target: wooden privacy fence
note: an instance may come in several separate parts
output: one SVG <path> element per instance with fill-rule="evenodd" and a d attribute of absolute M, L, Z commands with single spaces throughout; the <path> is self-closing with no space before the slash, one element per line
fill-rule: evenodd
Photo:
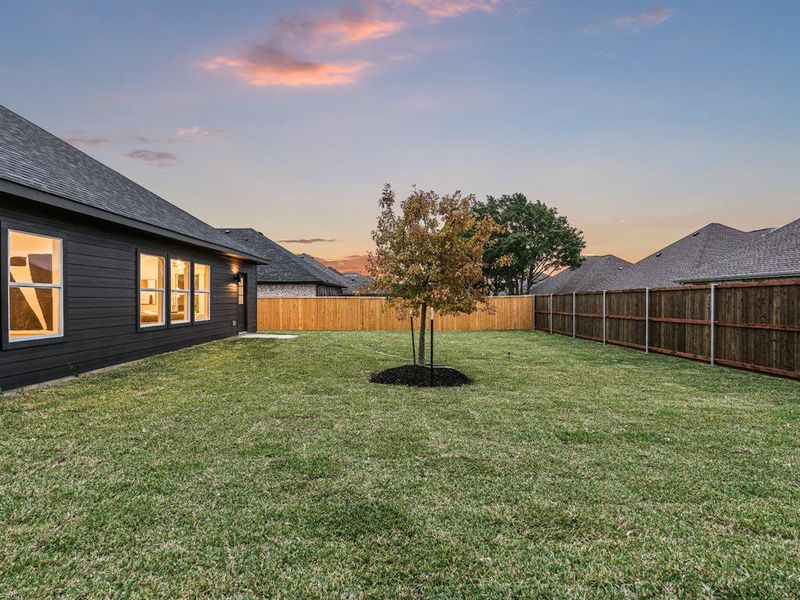
<path fill-rule="evenodd" d="M 315 297 L 303 298 L 281 297 L 258 298 L 258 330 L 374 330 L 407 331 L 409 327 L 408 317 L 398 320 L 394 309 L 390 308 L 383 297 Z M 468 315 L 436 317 L 436 330 L 457 331 L 533 329 L 533 296 L 516 296 L 511 297 L 495 297 L 487 299 L 490 311 L 481 310 Z"/>
<path fill-rule="evenodd" d="M 800 280 L 775 280 L 771 281 L 686 286 L 648 289 L 544 295 L 534 296 L 534 328 L 538 330 L 676 356 L 800 379 Z"/>

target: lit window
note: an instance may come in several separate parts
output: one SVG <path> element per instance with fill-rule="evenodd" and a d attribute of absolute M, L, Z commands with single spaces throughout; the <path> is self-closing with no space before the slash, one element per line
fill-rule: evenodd
<path fill-rule="evenodd" d="M 170 310 L 170 322 L 173 324 L 188 323 L 190 319 L 189 303 L 190 299 L 190 263 L 187 261 L 171 259 L 170 264 L 170 291 L 171 295 Z"/>
<path fill-rule="evenodd" d="M 11 342 L 62 336 L 63 294 L 63 280 L 62 239 L 9 230 L 8 235 L 8 282 L 9 338 Z"/>
<path fill-rule="evenodd" d="M 164 306 L 165 260 L 163 256 L 140 254 L 139 274 L 140 280 L 140 327 L 147 327 L 159 326 L 165 324 Z"/>
<path fill-rule="evenodd" d="M 209 265 L 195 263 L 194 268 L 194 321 L 206 321 L 210 319 L 211 275 L 211 269 Z"/>

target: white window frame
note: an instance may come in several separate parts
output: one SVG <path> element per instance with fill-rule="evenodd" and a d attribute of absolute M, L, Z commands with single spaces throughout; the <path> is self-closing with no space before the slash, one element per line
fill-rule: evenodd
<path fill-rule="evenodd" d="M 170 296 L 169 300 L 170 306 L 169 315 L 170 313 L 169 321 L 170 325 L 183 325 L 190 324 L 192 320 L 194 308 L 193 301 L 192 289 L 194 273 L 192 263 L 192 261 L 180 258 L 169 257 L 169 289 Z M 172 304 L 172 293 L 185 294 L 187 298 L 186 319 L 173 321 L 171 308 Z M 172 288 L 172 277 L 173 261 L 183 263 L 188 266 L 188 271 L 186 275 L 186 280 L 188 284 L 188 288 Z"/>
<path fill-rule="evenodd" d="M 141 251 L 137 255 L 138 264 L 137 267 L 138 279 L 137 283 L 138 289 L 137 319 L 140 329 L 159 328 L 167 327 L 167 318 L 166 313 L 168 300 L 166 296 L 167 282 L 166 272 L 167 258 L 165 255 Z M 153 257 L 162 259 L 162 280 L 164 288 L 145 288 L 141 287 L 141 278 L 142 258 L 143 256 Z M 143 323 L 141 310 L 142 294 L 149 292 L 162 292 L 161 315 L 161 322 L 157 323 Z"/>
<path fill-rule="evenodd" d="M 192 263 L 192 285 L 193 289 L 192 304 L 192 321 L 198 323 L 203 323 L 211 320 L 211 299 L 212 277 L 212 268 L 210 264 L 197 262 L 196 261 Z M 195 285 L 195 274 L 198 266 L 206 267 L 208 271 L 208 289 L 204 290 L 198 290 Z M 201 294 L 207 296 L 208 316 L 205 318 L 196 318 L 195 308 L 197 301 L 197 296 Z"/>
<path fill-rule="evenodd" d="M 6 263 L 7 273 L 7 288 L 6 292 L 7 318 L 7 339 L 10 344 L 41 340 L 62 338 L 64 334 L 64 274 L 63 265 L 64 261 L 63 238 L 20 229 L 8 228 L 7 233 Z M 12 337 L 11 322 L 11 288 L 19 289 L 24 288 L 57 289 L 59 301 L 59 329 L 57 333 L 34 336 Z M 23 283 L 11 281 L 11 238 L 13 233 L 45 238 L 58 241 L 59 269 L 59 284 Z"/>

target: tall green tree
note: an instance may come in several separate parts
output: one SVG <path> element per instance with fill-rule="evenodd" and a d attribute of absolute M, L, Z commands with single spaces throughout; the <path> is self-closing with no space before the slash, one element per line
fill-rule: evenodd
<path fill-rule="evenodd" d="M 482 271 L 484 248 L 497 227 L 489 217 L 479 216 L 474 210 L 475 198 L 457 192 L 451 195 L 440 196 L 434 192 L 415 189 L 408 198 L 400 203 L 399 212 L 395 212 L 395 194 L 387 183 L 379 203 L 381 210 L 376 228 L 372 233 L 375 250 L 368 255 L 367 270 L 375 280 L 370 287 L 385 294 L 389 303 L 404 317 L 410 312 L 419 317 L 418 364 L 425 362 L 425 335 L 428 308 L 432 308 L 440 315 L 474 312 L 484 300 L 486 290 Z"/>
<path fill-rule="evenodd" d="M 567 267 L 576 268 L 583 262 L 581 254 L 585 246 L 582 232 L 570 225 L 565 216 L 559 216 L 557 210 L 539 201 L 531 202 L 521 193 L 496 197 L 488 196 L 485 202 L 476 202 L 474 209 L 480 218 L 489 217 L 499 225 L 484 253 L 484 275 L 493 294 L 504 292 L 514 295 L 529 294 L 534 286 L 555 270 Z"/>

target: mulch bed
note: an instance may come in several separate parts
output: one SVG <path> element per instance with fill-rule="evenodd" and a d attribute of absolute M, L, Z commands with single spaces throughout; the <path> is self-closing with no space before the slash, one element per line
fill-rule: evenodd
<path fill-rule="evenodd" d="M 371 375 L 370 381 L 374 383 L 420 387 L 448 387 L 459 386 L 472 383 L 472 379 L 456 369 L 442 366 L 435 366 L 433 370 L 433 381 L 431 385 L 430 372 L 430 366 L 405 365 L 400 367 L 391 368 Z"/>

